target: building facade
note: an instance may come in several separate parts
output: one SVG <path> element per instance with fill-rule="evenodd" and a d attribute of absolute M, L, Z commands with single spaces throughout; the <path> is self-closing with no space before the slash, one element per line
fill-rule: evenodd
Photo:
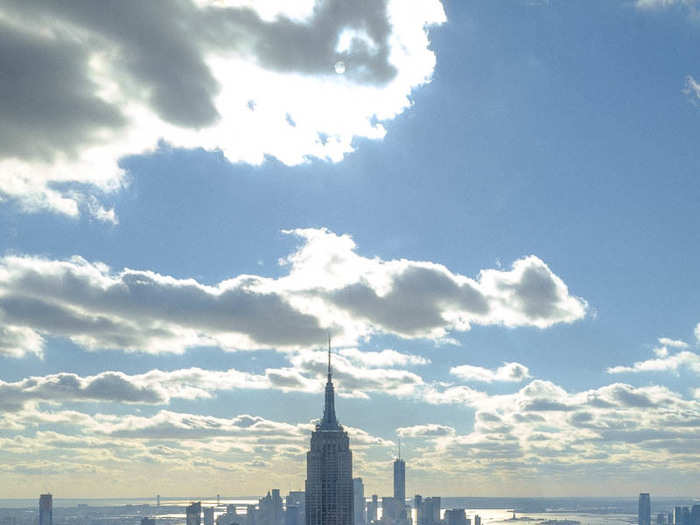
<path fill-rule="evenodd" d="M 405 462 L 402 458 L 397 458 L 394 462 L 393 466 L 394 468 L 394 498 L 400 502 L 405 503 L 406 499 L 405 492 Z"/>
<path fill-rule="evenodd" d="M 186 525 L 201 525 L 201 519 L 202 509 L 201 502 L 196 502 L 186 507 Z"/>
<path fill-rule="evenodd" d="M 329 342 L 328 371 L 323 418 L 312 433 L 310 447 L 307 457 L 307 476 L 305 490 L 306 525 L 353 525 L 354 517 L 352 466 L 352 455 L 349 445 L 348 434 L 338 422 L 335 413 L 330 351 Z"/>
<path fill-rule="evenodd" d="M 52 525 L 52 494 L 41 494 L 39 501 L 39 525 Z"/>
<path fill-rule="evenodd" d="M 354 516 L 354 525 L 366 525 L 365 510 L 365 506 L 364 487 L 362 478 L 354 478 L 353 483 Z"/>
<path fill-rule="evenodd" d="M 638 510 L 638 521 L 639 525 L 651 525 L 651 516 L 650 497 L 649 493 L 640 493 L 639 497 Z"/>
<path fill-rule="evenodd" d="M 373 494 L 370 501 L 367 504 L 367 523 L 370 524 L 377 522 L 378 512 L 378 495 Z"/>

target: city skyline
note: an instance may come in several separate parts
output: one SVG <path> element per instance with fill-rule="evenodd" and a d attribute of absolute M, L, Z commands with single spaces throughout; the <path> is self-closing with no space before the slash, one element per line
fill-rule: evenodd
<path fill-rule="evenodd" d="M 352 476 L 362 479 L 365 494 L 393 495 L 393 465 L 399 440 L 406 471 L 406 496 L 695 496 L 700 493 L 700 212 L 700 28 L 695 0 L 463 0 L 416 0 L 408 10 L 401 0 L 161 0 L 106 3 L 5 0 L 0 7 L 0 411 L 0 497 L 127 497 L 232 493 L 257 495 L 304 490 L 309 439 L 322 419 L 329 333 L 333 341 L 333 398 L 352 450 Z"/>

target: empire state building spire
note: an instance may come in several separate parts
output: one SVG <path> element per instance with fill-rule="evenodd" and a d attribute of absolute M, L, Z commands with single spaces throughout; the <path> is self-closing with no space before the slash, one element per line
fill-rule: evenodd
<path fill-rule="evenodd" d="M 337 429 L 339 426 L 336 418 L 334 402 L 334 387 L 332 381 L 331 352 L 331 347 L 330 336 L 329 334 L 328 343 L 328 372 L 327 381 L 325 389 L 325 400 L 323 418 L 320 425 L 322 429 L 326 430 Z"/>

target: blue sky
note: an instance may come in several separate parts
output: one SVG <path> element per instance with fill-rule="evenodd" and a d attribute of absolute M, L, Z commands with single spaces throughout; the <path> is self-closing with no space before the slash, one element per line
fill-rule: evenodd
<path fill-rule="evenodd" d="M 0 60 L 8 89 L 0 110 L 10 124 L 0 156 L 0 377 L 2 493 L 28 497 L 43 489 L 67 496 L 246 493 L 303 487 L 309 430 L 321 411 L 323 333 L 330 329 L 337 352 L 338 418 L 350 429 L 356 468 L 369 492 L 388 493 L 396 439 L 406 444 L 408 492 L 451 495 L 697 495 L 700 341 L 697 144 L 700 133 L 700 20 L 695 2 L 427 1 L 403 11 L 389 1 L 385 11 L 354 2 L 335 12 L 336 2 L 279 4 L 243 7 L 184 1 L 169 7 L 120 6 L 128 30 L 117 35 L 104 13 L 8 2 L 0 22 L 13 30 Z M 172 42 L 168 30 L 178 16 L 226 41 Z M 54 92 L 23 88 L 47 77 L 63 86 Z M 49 47 L 66 53 L 44 53 L 48 64 L 40 71 L 31 54 Z M 329 50 L 293 35 L 329 35 Z M 45 16 L 48 36 L 35 32 L 25 20 Z M 162 30 L 147 34 L 136 20 L 153 16 Z M 72 68 L 83 73 L 68 80 L 59 74 Z M 158 54 L 162 42 L 182 51 Z M 246 36 L 231 40 L 232 26 Z"/>

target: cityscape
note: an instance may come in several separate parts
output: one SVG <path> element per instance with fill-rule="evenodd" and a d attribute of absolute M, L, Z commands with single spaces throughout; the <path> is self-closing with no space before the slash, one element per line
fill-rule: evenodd
<path fill-rule="evenodd" d="M 255 504 L 222 503 L 221 495 L 217 495 L 215 503 L 192 502 L 184 507 L 184 516 L 178 515 L 183 507 L 162 505 L 160 494 L 156 498 L 155 510 L 148 504 L 138 506 L 128 505 L 128 510 L 137 516 L 119 517 L 126 510 L 122 507 L 105 512 L 82 504 L 74 512 L 53 521 L 53 494 L 42 494 L 39 499 L 38 516 L 25 512 L 14 515 L 0 515 L 0 525 L 38 525 L 56 525 L 96 525 L 100 524 L 183 525 L 480 525 L 490 523 L 536 523 L 540 525 L 582 525 L 581 521 L 573 519 L 538 519 L 526 516 L 518 518 L 518 510 L 512 510 L 512 516 L 504 520 L 492 519 L 482 520 L 481 516 L 470 509 L 445 507 L 440 496 L 425 497 L 416 494 L 409 502 L 406 498 L 406 462 L 399 453 L 393 462 L 393 495 L 379 497 L 376 493 L 366 498 L 362 477 L 353 477 L 351 446 L 349 438 L 336 416 L 334 387 L 332 379 L 332 361 L 331 342 L 329 336 L 328 347 L 327 381 L 325 387 L 323 415 L 312 434 L 307 459 L 307 473 L 304 491 L 291 491 L 283 499 L 280 489 L 273 488 Z M 641 493 L 639 497 L 637 519 L 626 522 L 641 525 L 700 525 L 700 500 L 691 506 L 674 506 L 672 510 L 658 512 L 653 518 L 650 493 Z M 602 513 L 603 520 L 607 520 L 609 515 Z"/>
<path fill-rule="evenodd" d="M 700 0 L 0 0 L 0 525 L 700 525 Z"/>

